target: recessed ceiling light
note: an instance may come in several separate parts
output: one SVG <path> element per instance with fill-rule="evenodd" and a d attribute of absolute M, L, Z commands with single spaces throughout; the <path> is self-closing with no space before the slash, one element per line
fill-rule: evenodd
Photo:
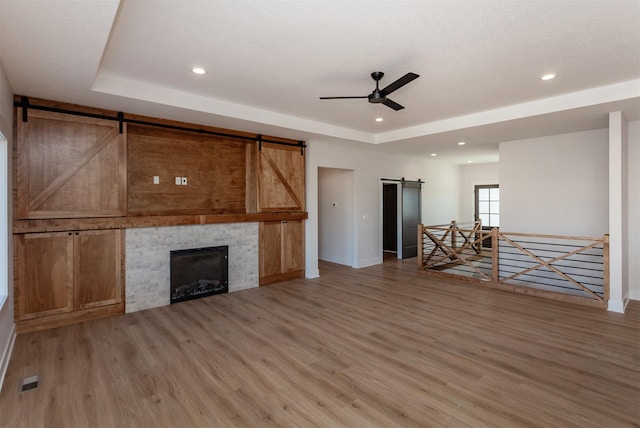
<path fill-rule="evenodd" d="M 461 141 L 456 144 L 460 146 L 467 144 L 465 143 L 467 142 L 462 141 Z"/>
<path fill-rule="evenodd" d="M 202 75 L 206 73 L 206 70 L 200 67 L 194 67 L 193 69 L 192 67 L 192 72 L 199 75 Z"/>
<path fill-rule="evenodd" d="M 551 74 L 546 74 L 541 77 L 541 80 L 550 80 L 555 78 L 556 76 L 556 74 L 550 73 Z"/>
<path fill-rule="evenodd" d="M 468 160 L 467 163 L 472 163 L 473 161 L 472 160 Z"/>
<path fill-rule="evenodd" d="M 436 157 L 437 155 L 437 153 L 431 153 L 430 156 L 432 157 Z"/>
<path fill-rule="evenodd" d="M 374 120 L 377 122 L 382 122 L 384 119 L 380 117 L 379 117 Z"/>

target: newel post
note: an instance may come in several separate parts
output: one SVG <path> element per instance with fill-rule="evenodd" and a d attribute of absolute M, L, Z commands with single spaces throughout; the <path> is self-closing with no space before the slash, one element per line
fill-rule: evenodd
<path fill-rule="evenodd" d="M 605 234 L 603 237 L 603 283 L 604 299 L 605 305 L 608 304 L 609 299 L 610 277 L 610 269 L 609 246 L 609 234 Z"/>
<path fill-rule="evenodd" d="M 424 227 L 422 223 L 418 224 L 418 237 L 417 241 L 418 249 L 418 268 L 421 269 L 423 268 L 423 256 L 424 244 L 423 240 L 424 232 Z"/>
<path fill-rule="evenodd" d="M 492 261 L 492 279 L 494 283 L 499 283 L 499 233 L 498 228 L 495 227 L 491 229 L 491 245 L 492 257 L 491 255 Z"/>
<path fill-rule="evenodd" d="M 457 223 L 454 219 L 451 223 L 450 227 L 451 233 L 451 247 L 454 251 L 457 247 Z"/>

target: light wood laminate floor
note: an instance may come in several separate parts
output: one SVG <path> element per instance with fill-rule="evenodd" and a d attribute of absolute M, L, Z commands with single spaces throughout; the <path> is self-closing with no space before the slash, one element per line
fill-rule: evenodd
<path fill-rule="evenodd" d="M 248 427 L 263 426 L 389 427 L 398 426 L 473 427 L 623 427 L 640 425 L 640 304 L 632 301 L 624 315 L 432 278 L 415 269 L 415 259 L 356 270 L 322 262 L 320 279 L 299 280 L 207 298 L 18 337 L 0 398 L 0 427 Z M 38 373 L 40 388 L 20 393 L 21 379 Z"/>

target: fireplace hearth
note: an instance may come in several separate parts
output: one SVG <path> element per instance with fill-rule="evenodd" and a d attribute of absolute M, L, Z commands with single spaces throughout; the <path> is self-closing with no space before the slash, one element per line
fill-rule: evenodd
<path fill-rule="evenodd" d="M 184 250 L 170 251 L 170 289 L 171 295 L 170 304 L 217 294 L 228 292 L 228 246 L 215 247 L 197 248 Z"/>

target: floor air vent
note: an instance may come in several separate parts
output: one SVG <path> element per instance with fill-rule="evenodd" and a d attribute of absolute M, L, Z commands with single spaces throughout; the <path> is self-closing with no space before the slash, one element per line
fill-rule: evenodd
<path fill-rule="evenodd" d="M 29 390 L 36 389 L 39 385 L 39 377 L 36 375 L 32 376 L 30 376 L 23 379 L 21 390 L 21 392 L 24 392 Z"/>

